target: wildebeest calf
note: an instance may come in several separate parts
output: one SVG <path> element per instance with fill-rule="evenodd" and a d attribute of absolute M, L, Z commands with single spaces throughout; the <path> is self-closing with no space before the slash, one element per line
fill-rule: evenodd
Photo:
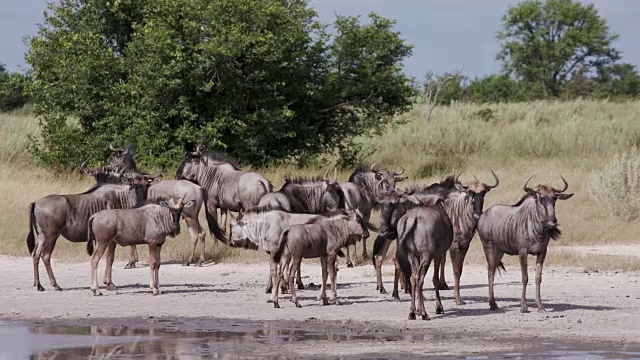
<path fill-rule="evenodd" d="M 274 286 L 274 307 L 279 308 L 277 294 L 282 271 L 284 270 L 284 278 L 288 279 L 292 300 L 297 307 L 301 307 L 297 299 L 294 284 L 295 275 L 303 258 L 320 258 L 322 269 L 322 283 L 320 299 L 323 301 L 323 305 L 328 305 L 329 301 L 326 296 L 327 275 L 331 275 L 331 300 L 339 304 L 336 292 L 336 274 L 335 265 L 337 256 L 342 255 L 341 248 L 352 245 L 360 239 L 363 233 L 362 218 L 358 210 L 350 211 L 345 215 L 338 215 L 330 217 L 313 219 L 305 224 L 293 225 L 282 233 L 278 253 L 282 253 Z M 279 254 L 275 254 L 277 259 Z"/>
<path fill-rule="evenodd" d="M 105 270 L 105 282 L 109 291 L 115 289 L 111 276 L 112 265 L 114 260 L 113 255 L 116 244 L 123 246 L 145 244 L 149 245 L 150 281 L 150 287 L 154 295 L 161 294 L 158 285 L 158 277 L 160 262 L 160 250 L 167 236 L 176 237 L 180 231 L 180 219 L 183 208 L 190 208 L 194 203 L 194 199 L 184 203 L 184 198 L 172 198 L 166 200 L 160 199 L 157 204 L 148 204 L 132 209 L 114 209 L 101 211 L 91 216 L 88 223 L 88 234 L 87 253 L 92 256 L 91 261 L 92 295 L 101 295 L 98 287 L 97 274 L 98 263 L 107 248 L 109 248 L 107 262 Z M 96 243 L 96 248 L 94 253 L 94 239 Z"/>

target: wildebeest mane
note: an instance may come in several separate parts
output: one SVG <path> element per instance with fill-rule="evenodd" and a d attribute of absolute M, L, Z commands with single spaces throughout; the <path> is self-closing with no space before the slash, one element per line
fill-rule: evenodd
<path fill-rule="evenodd" d="M 105 185 L 114 185 L 116 184 L 104 183 L 97 183 L 87 190 L 79 194 L 81 194 L 81 195 L 85 194 L 89 194 L 94 192 L 98 190 L 100 188 Z"/>
<path fill-rule="evenodd" d="M 273 211 L 279 211 L 288 212 L 284 210 L 280 207 L 271 205 L 265 205 L 263 206 L 256 206 L 249 208 L 248 209 L 244 211 L 244 215 L 253 214 L 262 214 L 267 213 Z"/>
<path fill-rule="evenodd" d="M 241 170 L 240 165 L 238 161 L 227 154 L 225 153 L 214 151 L 210 151 L 203 153 L 202 157 L 205 157 L 211 160 L 219 162 L 224 162 L 230 164 L 234 169 L 239 171 Z"/>
<path fill-rule="evenodd" d="M 284 183 L 281 189 L 285 188 L 288 184 L 297 184 L 301 185 L 312 184 L 323 182 L 324 182 L 324 178 L 317 176 L 285 176 L 284 179 Z"/>
<path fill-rule="evenodd" d="M 162 201 L 168 202 L 170 200 L 166 197 L 162 196 L 163 197 L 160 197 L 152 199 L 147 199 L 138 203 L 134 206 L 132 207 L 133 209 L 143 207 L 141 206 L 150 205 L 160 205 L 158 204 Z"/>
<path fill-rule="evenodd" d="M 355 179 L 357 175 L 366 173 L 370 172 L 371 165 L 367 162 L 363 162 L 358 164 L 353 172 L 350 176 L 348 180 L 350 182 L 354 182 Z"/>
<path fill-rule="evenodd" d="M 513 207 L 517 207 L 521 205 L 527 199 L 533 196 L 533 194 L 529 193 L 527 193 L 521 197 L 514 205 L 510 205 Z"/>

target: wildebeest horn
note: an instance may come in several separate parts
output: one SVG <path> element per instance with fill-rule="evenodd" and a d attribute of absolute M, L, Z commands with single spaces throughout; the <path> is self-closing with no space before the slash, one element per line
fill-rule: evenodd
<path fill-rule="evenodd" d="M 535 175 L 532 175 L 526 182 L 524 186 L 523 185 L 523 190 L 528 193 L 533 192 L 534 192 L 534 190 L 528 187 L 529 180 L 530 181 L 533 177 Z"/>
<path fill-rule="evenodd" d="M 456 182 L 460 182 L 459 179 L 459 178 L 462 173 L 461 171 L 456 177 L 455 175 L 454 181 Z"/>
<path fill-rule="evenodd" d="M 330 170 L 329 167 L 325 172 L 323 177 L 325 180 L 328 179 L 328 174 Z"/>
<path fill-rule="evenodd" d="M 113 147 L 113 143 L 110 143 L 109 146 L 110 151 L 116 151 L 119 150 Z"/>
<path fill-rule="evenodd" d="M 562 190 L 558 190 L 554 188 L 554 192 L 559 193 L 561 193 L 567 190 L 568 188 L 568 184 L 565 178 L 561 175 L 560 176 L 564 184 L 564 188 Z"/>
<path fill-rule="evenodd" d="M 498 186 L 499 184 L 499 179 L 493 170 L 490 170 L 495 179 L 495 184 L 493 185 L 486 185 L 485 183 L 485 187 L 489 189 L 492 189 Z"/>
<path fill-rule="evenodd" d="M 336 183 L 337 181 L 337 167 L 334 167 L 334 175 L 332 181 L 332 183 Z"/>
<path fill-rule="evenodd" d="M 200 145 L 197 145 L 196 150 L 193 154 L 193 155 L 200 156 L 201 154 L 201 152 Z"/>
<path fill-rule="evenodd" d="M 404 174 L 405 170 L 402 166 L 400 166 L 398 167 L 402 170 L 399 172 L 394 172 L 395 175 L 400 175 Z"/>
<path fill-rule="evenodd" d="M 374 163 L 372 166 L 371 164 L 370 170 L 373 172 L 377 172 L 377 167 L 380 163 L 381 162 L 378 162 Z"/>
<path fill-rule="evenodd" d="M 88 161 L 88 159 L 86 159 L 81 165 L 80 167 L 83 172 L 84 173 L 88 175 L 90 175 L 90 173 L 88 169 L 87 170 L 86 165 Z"/>

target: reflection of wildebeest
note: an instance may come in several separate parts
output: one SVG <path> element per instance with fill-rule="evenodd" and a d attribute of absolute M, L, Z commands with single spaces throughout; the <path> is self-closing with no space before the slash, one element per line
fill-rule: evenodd
<path fill-rule="evenodd" d="M 91 290 L 94 295 L 101 295 L 98 287 L 97 274 L 98 264 L 107 247 L 109 249 L 105 273 L 107 289 L 114 290 L 111 271 L 114 258 L 113 257 L 116 245 L 126 246 L 138 244 L 147 244 L 149 248 L 150 278 L 150 287 L 154 295 L 161 294 L 158 285 L 159 281 L 160 253 L 161 247 L 164 243 L 167 236 L 176 237 L 180 231 L 180 219 L 183 208 L 189 208 L 194 204 L 194 200 L 184 202 L 184 198 L 172 198 L 167 200 L 160 199 L 157 204 L 147 204 L 131 209 L 112 209 L 100 211 L 89 218 L 88 223 L 88 236 L 87 251 L 91 257 L 91 273 L 92 283 Z M 96 243 L 95 254 L 94 251 L 94 239 Z"/>
<path fill-rule="evenodd" d="M 259 173 L 242 171 L 235 161 L 223 154 L 217 153 L 203 153 L 198 149 L 194 152 L 189 154 L 179 167 L 176 173 L 176 179 L 188 180 L 201 186 L 207 193 L 206 207 L 213 216 L 209 225 L 210 229 L 219 227 L 217 220 L 217 209 L 219 208 L 225 216 L 224 227 L 224 232 L 212 235 L 226 243 L 226 211 L 240 212 L 248 209 L 257 206 L 261 197 L 272 191 L 272 184 Z"/>
<path fill-rule="evenodd" d="M 418 301 L 417 315 L 421 315 L 423 320 L 428 320 L 429 318 L 424 307 L 423 285 L 425 276 L 432 260 L 434 261 L 433 285 L 435 290 L 436 304 L 436 314 L 444 313 L 440 297 L 439 288 L 438 268 L 440 263 L 446 255 L 446 251 L 450 248 L 453 240 L 453 229 L 452 224 L 444 208 L 443 199 L 438 195 L 429 195 L 427 200 L 423 199 L 419 200 L 420 206 L 407 211 L 399 220 L 397 225 L 398 241 L 396 256 L 405 277 L 405 283 L 409 283 L 409 274 L 411 274 L 410 282 L 411 286 L 411 303 L 409 317 L 410 321 L 416 318 L 416 306 L 414 302 Z"/>
<path fill-rule="evenodd" d="M 339 183 L 345 197 L 345 202 L 346 210 L 353 210 L 357 209 L 361 212 L 364 223 L 369 223 L 370 217 L 373 210 L 378 208 L 380 199 L 384 198 L 388 193 L 394 191 L 396 183 L 405 180 L 407 177 L 397 177 L 405 172 L 402 168 L 397 172 L 378 169 L 378 163 L 371 165 L 364 163 L 360 163 L 356 168 L 347 181 Z M 369 237 L 369 229 L 364 229 L 364 233 L 362 237 L 362 256 L 365 260 L 369 258 L 366 245 L 366 241 Z M 352 267 L 353 265 L 350 253 L 349 247 L 346 246 L 347 266 Z M 356 254 L 356 246 L 354 243 L 354 257 Z"/>
<path fill-rule="evenodd" d="M 330 299 L 339 305 L 336 290 L 336 257 L 342 254 L 340 249 L 358 241 L 363 233 L 363 229 L 367 225 L 362 223 L 362 218 L 358 210 L 342 214 L 330 217 L 313 219 L 304 224 L 294 225 L 282 232 L 278 251 L 275 258 L 281 257 L 274 287 L 274 307 L 279 308 L 278 297 L 279 283 L 284 269 L 284 279 L 288 280 L 293 302 L 297 307 L 301 307 L 297 299 L 294 287 L 294 277 L 303 258 L 321 258 L 322 282 L 320 298 L 324 305 L 328 305 Z M 327 271 L 331 277 L 331 296 L 328 301 L 326 294 Z"/>
<path fill-rule="evenodd" d="M 527 255 L 536 255 L 536 293 L 535 300 L 539 312 L 544 311 L 540 297 L 540 288 L 542 277 L 542 270 L 547 251 L 549 240 L 558 238 L 561 233 L 558 227 L 555 211 L 556 200 L 565 200 L 571 198 L 574 194 L 562 194 L 568 187 L 568 183 L 561 175 L 564 185 L 563 190 L 558 190 L 548 185 L 538 185 L 534 190 L 528 187 L 529 178 L 523 188 L 526 193 L 515 205 L 495 205 L 491 207 L 481 216 L 478 226 L 478 231 L 484 250 L 488 265 L 489 302 L 491 311 L 498 309 L 494 296 L 494 279 L 496 268 L 504 268 L 501 260 L 504 254 L 519 256 L 522 275 L 522 281 L 521 312 L 527 312 L 526 295 L 526 289 L 528 281 L 527 262 Z"/>
<path fill-rule="evenodd" d="M 148 189 L 148 199 L 151 201 L 161 198 L 170 197 L 180 197 L 186 194 L 185 201 L 194 200 L 195 202 L 193 206 L 184 210 L 182 215 L 188 227 L 192 242 L 192 246 L 188 257 L 183 265 L 187 266 L 191 263 L 196 263 L 195 256 L 195 250 L 198 243 L 200 250 L 200 258 L 197 262 L 197 266 L 201 266 L 204 261 L 205 247 L 205 232 L 200 223 L 199 218 L 199 214 L 207 194 L 200 186 L 185 180 L 162 180 Z M 116 168 L 119 172 L 124 171 L 131 172 L 135 174 L 141 174 L 136 167 L 130 152 L 131 144 L 126 151 L 118 150 L 113 151 L 110 160 L 110 164 L 107 168 L 114 172 Z M 86 169 L 83 162 L 82 169 L 84 173 L 95 178 L 97 183 L 110 183 L 117 181 L 117 177 L 113 176 L 102 178 L 96 176 L 93 172 Z M 132 244 L 131 248 L 130 259 L 124 269 L 135 268 L 138 257 L 136 246 Z M 209 219 L 213 217 L 205 207 L 206 218 Z M 215 229 L 211 231 L 222 233 L 219 229 Z"/>
<path fill-rule="evenodd" d="M 60 235 L 73 242 L 87 242 L 87 226 L 89 217 L 101 210 L 130 208 L 146 199 L 148 188 L 162 178 L 150 178 L 137 176 L 132 178 L 124 175 L 120 178 L 123 184 L 119 185 L 112 184 L 96 185 L 82 194 L 62 195 L 49 195 L 38 200 L 30 205 L 29 233 L 27 237 L 28 250 L 33 257 L 34 273 L 34 286 L 40 291 L 44 290 L 39 279 L 39 261 L 42 256 L 52 286 L 57 290 L 61 290 L 54 277 L 50 263 L 51 254 Z M 35 241 L 34 231 L 38 238 L 37 247 Z"/>

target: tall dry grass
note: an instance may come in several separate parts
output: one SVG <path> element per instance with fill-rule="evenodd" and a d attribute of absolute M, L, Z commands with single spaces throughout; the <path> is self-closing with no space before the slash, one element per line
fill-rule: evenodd
<path fill-rule="evenodd" d="M 576 100 L 572 102 L 541 101 L 521 104 L 478 105 L 460 104 L 435 109 L 430 123 L 425 125 L 422 106 L 418 104 L 413 110 L 398 117 L 401 124 L 391 127 L 381 136 L 358 139 L 371 154 L 369 161 L 384 161 L 389 167 L 400 165 L 406 168 L 409 178 L 406 182 L 432 183 L 455 171 L 464 171 L 461 179 L 472 179 L 472 173 L 487 182 L 493 181 L 488 169 L 496 171 L 502 183 L 487 195 L 485 208 L 497 203 L 512 204 L 521 196 L 523 183 L 531 175 L 535 175 L 532 184 L 545 183 L 560 186 L 560 173 L 569 181 L 569 192 L 576 192 L 570 200 L 557 202 L 557 214 L 564 236 L 553 245 L 628 243 L 637 243 L 640 224 L 612 217 L 610 208 L 590 194 L 589 181 L 593 173 L 600 171 L 618 154 L 631 149 L 640 140 L 640 102 L 614 103 L 599 101 Z M 27 114 L 0 114 L 0 190 L 5 199 L 0 204 L 0 245 L 0 254 L 26 256 L 27 252 L 25 241 L 27 230 L 27 209 L 29 203 L 47 194 L 80 192 L 91 186 L 92 180 L 78 176 L 56 177 L 34 166 L 26 148 L 26 135 L 38 135 L 37 120 Z M 253 261 L 266 259 L 266 255 L 260 252 L 230 249 L 221 244 L 214 246 L 208 236 L 207 257 L 214 260 Z M 293 167 L 272 167 L 259 170 L 278 187 L 284 174 L 322 174 L 325 169 L 297 169 Z M 53 256 L 63 260 L 86 259 L 83 245 L 73 244 L 60 238 Z M 186 230 L 177 239 L 169 239 L 163 250 L 163 258 L 181 258 L 186 254 L 190 241 Z M 471 261 L 483 261 L 478 239 L 469 256 Z M 550 262 L 571 264 L 576 260 L 570 256 L 549 256 Z M 117 250 L 120 258 L 126 257 L 128 249 Z M 340 180 L 348 179 L 349 172 L 339 172 Z M 374 247 L 370 239 L 369 251 Z M 377 213 L 372 220 L 379 221 Z M 147 252 L 140 247 L 141 255 Z"/>

